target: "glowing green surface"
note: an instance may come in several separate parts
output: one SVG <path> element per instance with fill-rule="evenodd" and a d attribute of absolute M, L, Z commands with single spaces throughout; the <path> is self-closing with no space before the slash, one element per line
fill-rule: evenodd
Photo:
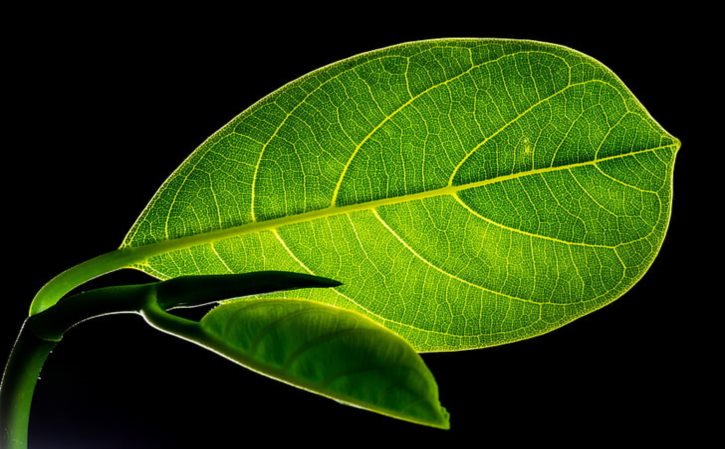
<path fill-rule="evenodd" d="M 529 41 L 470 39 L 423 41 L 365 53 L 320 69 L 282 88 L 249 108 L 201 145 L 164 184 L 128 234 L 121 249 L 66 272 L 42 290 L 32 308 L 35 313 L 53 304 L 67 289 L 97 275 L 123 267 L 134 267 L 163 279 L 182 275 L 275 270 L 299 271 L 337 279 L 345 284 L 334 289 L 312 290 L 293 294 L 363 313 L 405 337 L 418 351 L 441 351 L 483 347 L 524 339 L 555 329 L 618 298 L 647 271 L 664 237 L 670 213 L 673 161 L 680 142 L 662 129 L 613 73 L 593 59 L 564 47 Z"/>

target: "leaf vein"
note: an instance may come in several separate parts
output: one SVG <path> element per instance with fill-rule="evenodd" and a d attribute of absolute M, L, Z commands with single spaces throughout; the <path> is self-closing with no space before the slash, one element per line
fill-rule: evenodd
<path fill-rule="evenodd" d="M 526 298 L 517 297 L 482 286 L 469 281 L 453 274 L 436 265 L 419 253 L 406 242 L 379 214 L 375 208 L 370 210 L 377 219 L 395 239 L 399 241 L 410 253 L 430 267 L 448 277 L 475 288 L 492 294 L 512 300 L 536 305 L 547 304 L 561 306 L 562 304 L 547 302 L 541 302 Z"/>
<path fill-rule="evenodd" d="M 404 110 L 419 98 L 442 86 L 447 85 L 456 80 L 468 74 L 476 69 L 487 65 L 496 63 L 505 58 L 517 56 L 522 54 L 537 53 L 550 54 L 546 52 L 534 51 L 519 51 L 505 54 L 497 58 L 480 63 L 469 68 L 463 72 L 453 77 L 433 85 L 411 98 L 385 117 L 357 144 L 344 166 L 333 191 L 330 207 L 334 207 L 337 203 L 340 189 L 347 173 L 352 162 L 359 152 L 362 147 L 378 130 L 399 113 Z"/>

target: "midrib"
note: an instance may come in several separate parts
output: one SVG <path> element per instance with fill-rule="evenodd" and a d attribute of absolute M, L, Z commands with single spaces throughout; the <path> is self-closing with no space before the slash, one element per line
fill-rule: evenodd
<path fill-rule="evenodd" d="M 315 220 L 354 212 L 374 209 L 381 206 L 391 205 L 418 200 L 447 195 L 452 195 L 460 191 L 534 175 L 593 165 L 603 162 L 666 149 L 676 148 L 677 143 L 601 158 L 589 161 L 530 170 L 469 183 L 457 185 L 449 185 L 441 188 L 425 191 L 342 206 L 334 206 L 279 218 L 256 222 L 252 222 L 237 226 L 153 243 L 136 247 L 127 246 L 121 249 L 135 253 L 138 258 L 143 259 L 168 252 L 216 242 L 222 240 L 246 234 L 279 228 L 283 226 L 311 221 Z"/>

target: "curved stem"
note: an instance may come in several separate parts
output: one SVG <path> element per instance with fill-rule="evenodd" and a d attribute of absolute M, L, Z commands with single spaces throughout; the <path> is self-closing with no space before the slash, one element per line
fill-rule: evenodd
<path fill-rule="evenodd" d="M 133 249 L 123 249 L 109 252 L 88 260 L 62 272 L 53 278 L 40 289 L 33 300 L 30 311 L 31 316 L 41 312 L 54 305 L 59 300 L 73 289 L 97 277 L 129 266 L 140 260 L 139 252 Z"/>
<path fill-rule="evenodd" d="M 151 298 L 143 308 L 140 313 L 144 318 L 152 327 L 165 333 L 197 343 L 202 333 L 199 322 L 191 320 L 175 315 L 169 313 L 160 306 L 156 298 Z"/>
<path fill-rule="evenodd" d="M 181 277 L 166 281 L 95 289 L 59 299 L 70 289 L 96 276 L 138 261 L 144 253 L 132 250 L 119 250 L 90 260 L 66 271 L 49 282 L 38 295 L 30 316 L 25 322 L 7 365 L 0 389 L 0 427 L 2 434 L 0 449 L 26 449 L 31 401 L 38 375 L 49 353 L 68 329 L 83 321 L 103 315 L 122 313 L 141 313 L 152 326 L 167 333 L 183 338 L 223 354 L 226 349 L 219 343 L 210 345 L 204 337 L 199 323 L 167 313 L 166 309 L 183 306 L 196 306 L 229 298 L 296 288 L 333 287 L 340 285 L 338 281 L 304 274 L 272 271 L 236 274 Z"/>
<path fill-rule="evenodd" d="M 45 361 L 57 342 L 43 339 L 35 335 L 30 329 L 26 320 L 16 341 L 5 369 L 0 387 L 0 447 L 8 449 L 27 449 L 29 416 L 33 395 L 38 377 Z"/>
<path fill-rule="evenodd" d="M 112 313 L 137 312 L 143 307 L 153 289 L 153 284 L 146 284 L 100 289 L 77 295 L 69 300 L 61 300 L 57 306 L 27 318 L 21 329 L 6 366 L 0 386 L 0 449 L 27 449 L 29 419 L 33 395 L 39 374 L 48 356 L 67 330 L 78 323 L 94 317 Z"/>

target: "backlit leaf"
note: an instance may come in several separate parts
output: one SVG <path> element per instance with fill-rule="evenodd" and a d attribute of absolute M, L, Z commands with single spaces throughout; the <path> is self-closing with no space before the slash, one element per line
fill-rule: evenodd
<path fill-rule="evenodd" d="M 614 74 L 597 61 L 567 48 L 538 42 L 482 39 L 420 41 L 365 53 L 320 69 L 287 85 L 250 107 L 202 144 L 163 185 L 125 239 L 122 248 L 136 250 L 133 266 L 159 277 L 267 270 L 299 271 L 340 280 L 344 286 L 301 292 L 304 297 L 360 312 L 400 334 L 421 352 L 484 347 L 527 338 L 555 329 L 618 298 L 645 274 L 663 241 L 670 213 L 673 161 L 680 142 L 662 129 Z"/>
<path fill-rule="evenodd" d="M 432 375 L 420 357 L 407 342 L 386 328 L 357 313 L 307 300 L 283 299 L 263 299 L 248 301 L 235 301 L 222 304 L 211 311 L 198 323 L 176 318 L 162 312 L 144 311 L 151 324 L 167 332 L 185 338 L 258 372 L 306 390 L 349 404 L 397 418 L 435 427 L 449 428 L 448 414 L 438 401 L 438 388 Z"/>

